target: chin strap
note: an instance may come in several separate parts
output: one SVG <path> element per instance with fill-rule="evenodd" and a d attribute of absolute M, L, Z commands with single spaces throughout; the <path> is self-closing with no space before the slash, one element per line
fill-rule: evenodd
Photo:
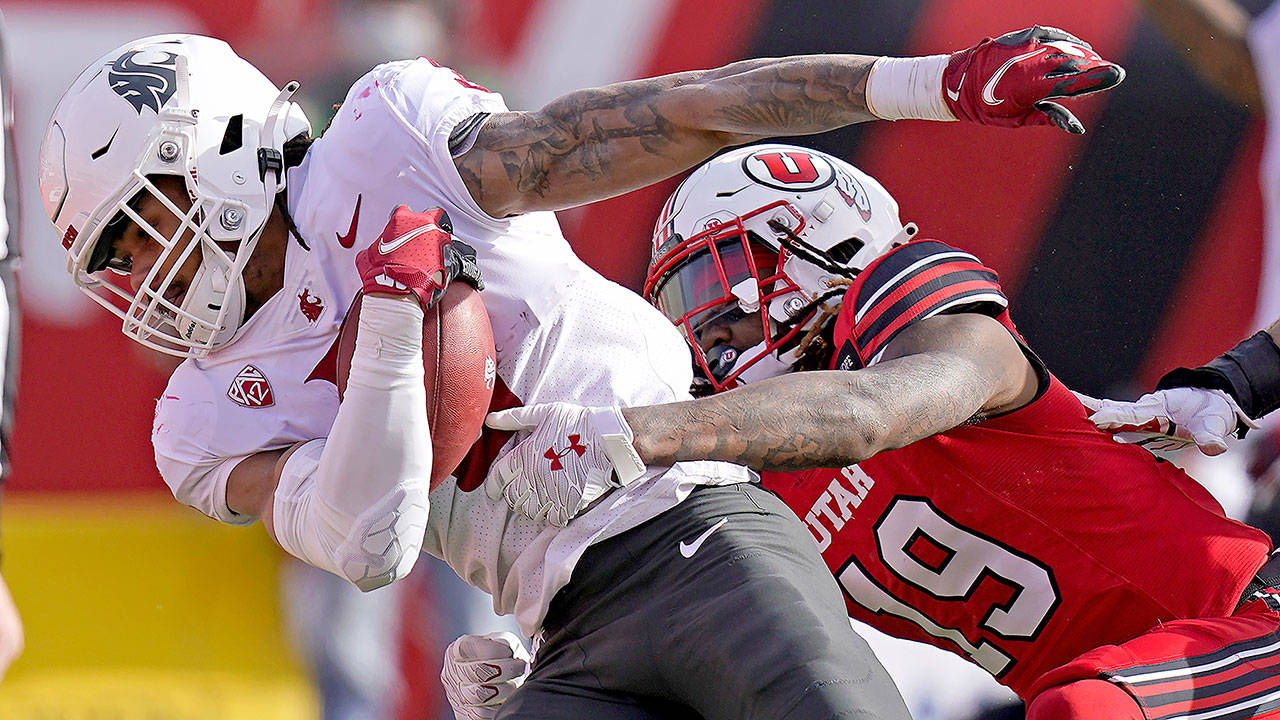
<path fill-rule="evenodd" d="M 246 291 L 241 274 L 254 250 L 276 205 L 276 196 L 284 185 L 283 153 L 276 141 L 277 129 L 287 113 L 290 99 L 300 85 L 295 81 L 290 81 L 272 102 L 259 134 L 258 169 L 263 184 L 266 216 L 260 226 L 242 240 L 234 252 L 225 252 L 216 262 L 207 256 L 202 261 L 183 304 L 183 310 L 216 326 L 210 331 L 193 322 L 178 328 L 179 334 L 186 340 L 198 343 L 209 350 L 221 347 L 233 339 L 243 323 L 247 305 Z M 207 337 L 197 337 L 206 333 Z"/>
<path fill-rule="evenodd" d="M 772 219 L 766 224 L 775 232 L 782 236 L 782 244 L 796 256 L 833 274 L 850 278 L 856 276 L 857 271 L 832 261 L 825 253 L 799 237 L 790 228 L 778 221 Z"/>
<path fill-rule="evenodd" d="M 283 140 L 278 148 L 275 139 L 277 126 L 285 115 L 291 98 L 301 85 L 296 81 L 291 81 L 284 86 L 270 106 L 266 120 L 261 128 L 259 139 L 258 162 L 260 178 L 263 181 L 267 208 L 273 207 L 276 194 L 284 185 Z"/>

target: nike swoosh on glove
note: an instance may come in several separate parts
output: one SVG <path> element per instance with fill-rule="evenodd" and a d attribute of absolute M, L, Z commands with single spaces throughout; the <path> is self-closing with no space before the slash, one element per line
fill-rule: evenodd
<path fill-rule="evenodd" d="M 450 220 L 446 212 L 439 208 L 416 213 L 403 204 L 394 209 L 382 233 L 369 247 L 357 254 L 355 261 L 364 293 L 385 293 L 415 296 L 425 310 L 438 301 L 451 281 L 460 278 L 479 289 L 483 287 L 475 260 L 475 249 L 454 239 Z"/>
<path fill-rule="evenodd" d="M 1064 31 L 1050 27 L 1035 26 L 995 38 L 987 38 L 975 46 L 952 54 L 943 75 L 944 102 L 957 118 L 989 126 L 1016 127 L 1052 124 L 1072 134 L 1082 134 L 1086 130 L 1073 113 L 1052 99 L 1076 97 L 1109 89 L 1119 84 L 1126 77 L 1123 68 L 1099 56 L 1087 43 Z"/>
<path fill-rule="evenodd" d="M 562 401 L 514 408 L 488 414 L 485 424 L 493 429 L 528 433 L 515 446 L 493 464 L 485 480 L 486 491 L 492 499 L 504 498 L 512 509 L 542 522 L 563 526 L 592 502 L 614 488 L 625 486 L 644 474 L 645 466 L 632 445 L 634 435 L 618 407 L 589 408 Z"/>
<path fill-rule="evenodd" d="M 1195 445 L 1206 455 L 1218 455 L 1227 450 L 1229 437 L 1235 434 L 1240 424 L 1252 428 L 1258 427 L 1224 391 L 1178 387 L 1147 394 L 1133 402 L 1098 399 L 1076 393 L 1083 405 L 1092 412 L 1089 419 L 1101 429 L 1113 433 L 1117 441 L 1136 444 L 1154 452 L 1169 452 Z"/>
<path fill-rule="evenodd" d="M 458 720 L 492 720 L 498 713 L 502 705 L 523 682 L 528 673 L 531 659 L 522 642 L 510 632 L 498 632 L 481 635 L 466 634 L 456 639 L 446 648 L 441 676 L 446 696 Z"/>

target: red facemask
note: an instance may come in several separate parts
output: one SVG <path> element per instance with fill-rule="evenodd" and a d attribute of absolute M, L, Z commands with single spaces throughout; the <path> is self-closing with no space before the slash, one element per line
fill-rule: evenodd
<path fill-rule="evenodd" d="M 758 209 L 752 213 L 712 227 L 692 237 L 675 243 L 652 264 L 645 285 L 645 297 L 663 312 L 684 333 L 692 348 L 696 368 L 717 392 L 734 387 L 743 370 L 792 339 L 799 330 L 799 323 L 783 336 L 774 338 L 767 309 L 770 301 L 784 294 L 796 292 L 799 288 L 780 270 L 788 255 L 786 250 L 776 251 L 744 228 L 744 222 L 758 214 L 772 211 L 781 206 L 789 207 L 784 200 Z M 703 350 L 699 339 L 703 330 L 713 323 L 740 319 L 741 315 L 757 312 L 768 350 L 739 365 L 737 349 L 719 345 Z M 793 210 L 798 222 L 797 232 L 803 229 L 803 219 Z"/>

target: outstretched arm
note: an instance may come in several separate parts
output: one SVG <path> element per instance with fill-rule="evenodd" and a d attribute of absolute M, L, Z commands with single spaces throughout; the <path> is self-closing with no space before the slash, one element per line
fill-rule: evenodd
<path fill-rule="evenodd" d="M 884 450 L 895 449 L 993 413 L 1021 406 L 1035 394 L 1035 373 L 1010 334 L 995 320 L 983 315 L 963 314 L 926 319 L 905 330 L 888 348 L 885 360 L 864 370 L 792 373 L 698 400 L 647 407 L 625 408 L 622 412 L 635 434 L 634 445 L 644 462 L 654 466 L 699 459 L 734 462 L 762 470 L 785 471 L 817 467 L 838 467 L 860 462 Z"/>
<path fill-rule="evenodd" d="M 502 216 L 539 209 L 573 206 L 639 188 L 695 165 L 722 148 L 764 137 L 818 132 L 875 118 L 866 108 L 865 82 L 875 57 L 850 55 L 749 60 L 713 70 L 680 73 L 573 92 L 554 101 L 539 111 L 502 113 L 491 118 L 478 133 L 475 145 L 456 162 L 477 203 L 492 215 Z"/>
<path fill-rule="evenodd" d="M 497 461 L 485 481 L 486 491 L 529 516 L 562 525 L 606 491 L 642 475 L 645 465 L 666 466 L 682 461 L 715 460 L 780 471 L 845 466 L 997 412 L 1018 408 L 1034 397 L 1038 378 L 1014 337 L 995 319 L 973 313 L 924 319 L 907 328 L 885 348 L 885 360 L 864 370 L 802 372 L 755 383 L 719 395 L 683 402 L 635 408 L 587 408 L 567 403 L 547 403 L 492 413 L 486 423 L 497 429 L 528 432 L 513 450 Z M 548 448 L 563 448 L 568 442 L 581 449 L 577 454 L 548 453 Z"/>
<path fill-rule="evenodd" d="M 719 68 L 626 82 L 569 93 L 537 111 L 498 113 L 477 129 L 474 144 L 454 160 L 465 183 L 482 210 L 499 217 L 536 210 L 561 209 L 613 196 L 659 181 L 687 169 L 725 147 L 764 138 L 816 133 L 875 118 L 963 119 L 982 124 L 1008 126 L 1056 124 L 1072 132 L 1084 132 L 1077 119 L 1047 98 L 1072 97 L 1109 88 L 1122 81 L 1123 70 L 1093 53 L 1086 44 L 1059 30 L 1037 27 L 988 40 L 958 53 L 917 58 L 880 58 L 858 55 L 817 55 L 748 60 Z M 994 105 L 978 99 L 985 88 L 999 93 L 1002 101 Z"/>
<path fill-rule="evenodd" d="M 1101 429 L 1116 433 L 1116 440 L 1138 444 L 1151 451 L 1176 451 L 1193 444 L 1208 456 L 1226 452 L 1231 435 L 1242 437 L 1248 428 L 1259 427 L 1253 422 L 1280 407 L 1280 351 L 1276 340 L 1280 335 L 1280 318 L 1266 329 L 1244 340 L 1229 351 L 1198 368 L 1175 368 L 1159 381 L 1156 391 L 1131 402 L 1117 401 L 1080 396 L 1081 401 L 1094 413 L 1090 417 Z"/>

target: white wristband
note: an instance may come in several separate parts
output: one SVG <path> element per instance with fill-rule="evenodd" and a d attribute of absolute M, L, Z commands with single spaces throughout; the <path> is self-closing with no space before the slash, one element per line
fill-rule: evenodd
<path fill-rule="evenodd" d="M 634 434 L 621 412 L 621 408 L 615 406 L 603 408 L 595 408 L 588 411 L 592 416 L 600 435 L 605 454 L 613 466 L 615 475 L 619 484 L 624 487 L 644 475 L 647 469 L 633 446 Z"/>
<path fill-rule="evenodd" d="M 942 77 L 950 58 L 948 54 L 903 58 L 881 57 L 873 65 L 869 73 L 865 96 L 868 110 L 877 117 L 888 120 L 915 119 L 942 121 L 953 121 L 957 119 L 943 101 Z"/>

